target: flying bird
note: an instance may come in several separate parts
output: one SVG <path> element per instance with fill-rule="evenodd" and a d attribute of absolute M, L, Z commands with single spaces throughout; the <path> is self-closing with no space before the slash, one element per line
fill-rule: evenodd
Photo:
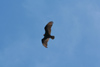
<path fill-rule="evenodd" d="M 51 36 L 51 28 L 53 24 L 53 22 L 51 21 L 44 27 L 45 31 L 44 38 L 40 41 L 42 41 L 43 46 L 47 48 L 47 45 L 49 44 L 47 44 L 49 40 L 49 38 L 54 39 L 55 37 L 56 36 Z"/>

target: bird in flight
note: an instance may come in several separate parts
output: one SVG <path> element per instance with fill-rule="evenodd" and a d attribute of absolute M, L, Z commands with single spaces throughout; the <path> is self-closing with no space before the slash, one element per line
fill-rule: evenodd
<path fill-rule="evenodd" d="M 51 28 L 53 24 L 53 22 L 51 21 L 44 27 L 45 31 L 44 38 L 41 40 L 43 45 L 43 46 L 47 48 L 47 45 L 49 44 L 47 44 L 49 40 L 49 38 L 54 39 L 56 37 L 52 36 L 51 35 Z"/>

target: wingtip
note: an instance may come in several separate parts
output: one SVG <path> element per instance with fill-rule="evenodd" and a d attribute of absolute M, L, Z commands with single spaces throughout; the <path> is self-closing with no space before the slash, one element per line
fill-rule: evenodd
<path fill-rule="evenodd" d="M 49 47 L 45 46 L 43 47 L 47 48 Z"/>
<path fill-rule="evenodd" d="M 47 46 L 46 48 L 48 48 Z"/>
<path fill-rule="evenodd" d="M 51 21 L 47 24 L 50 25 L 54 24 L 53 23 L 53 21 Z"/>
<path fill-rule="evenodd" d="M 48 48 L 47 45 L 46 45 L 42 43 L 45 48 Z"/>
<path fill-rule="evenodd" d="M 53 23 L 53 21 L 48 22 L 51 23 Z"/>

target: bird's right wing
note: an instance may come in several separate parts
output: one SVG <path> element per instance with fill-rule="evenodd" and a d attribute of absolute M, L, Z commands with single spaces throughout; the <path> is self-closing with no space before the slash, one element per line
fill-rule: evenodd
<path fill-rule="evenodd" d="M 49 40 L 49 38 L 43 38 L 42 41 L 43 46 L 47 48 L 47 43 Z"/>
<path fill-rule="evenodd" d="M 53 24 L 53 22 L 51 20 L 45 27 L 45 34 L 49 34 L 50 36 L 51 32 L 51 28 Z"/>

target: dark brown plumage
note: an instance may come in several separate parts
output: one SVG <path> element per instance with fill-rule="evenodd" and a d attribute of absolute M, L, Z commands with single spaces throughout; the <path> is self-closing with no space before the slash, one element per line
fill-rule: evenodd
<path fill-rule="evenodd" d="M 53 24 L 53 22 L 51 21 L 45 26 L 44 30 L 45 29 L 44 39 L 43 37 L 42 42 L 43 46 L 47 48 L 47 43 L 49 40 L 49 38 L 54 39 L 56 37 L 52 36 L 51 35 L 51 28 Z"/>

